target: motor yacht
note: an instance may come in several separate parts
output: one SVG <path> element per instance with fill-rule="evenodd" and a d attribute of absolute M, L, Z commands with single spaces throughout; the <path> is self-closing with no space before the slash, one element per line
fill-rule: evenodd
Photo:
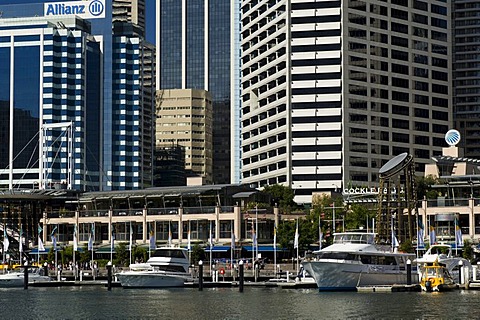
<path fill-rule="evenodd" d="M 139 263 L 131 264 L 129 270 L 114 274 L 119 280 L 122 287 L 133 288 L 149 288 L 172 287 L 183 287 L 186 281 L 192 280 L 189 268 L 188 250 L 176 247 L 163 247 L 156 249 L 146 263 Z"/>
<path fill-rule="evenodd" d="M 416 254 L 392 252 L 388 246 L 375 245 L 375 233 L 357 232 L 334 233 L 334 239 L 333 244 L 321 250 L 313 252 L 313 258 L 302 261 L 302 266 L 314 279 L 320 291 L 331 290 L 355 290 L 360 286 L 368 286 L 402 284 L 407 284 L 407 260 L 413 261 Z"/>
<path fill-rule="evenodd" d="M 23 287 L 25 279 L 24 276 L 24 270 L 20 268 L 17 269 L 4 274 L 0 274 L 0 288 L 11 287 Z M 44 282 L 53 280 L 49 277 L 43 275 L 43 269 L 37 268 L 28 268 L 28 282 L 29 284 L 37 282 Z"/>

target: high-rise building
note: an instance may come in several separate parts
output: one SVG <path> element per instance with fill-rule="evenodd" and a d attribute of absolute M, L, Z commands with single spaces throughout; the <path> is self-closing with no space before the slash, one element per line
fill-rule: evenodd
<path fill-rule="evenodd" d="M 239 68 L 237 63 L 231 63 L 238 60 L 239 50 L 234 41 L 239 37 L 233 33 L 232 24 L 238 11 L 239 0 L 203 0 L 189 1 L 167 0 L 157 0 L 157 34 L 156 38 L 157 54 L 157 89 L 202 89 L 210 92 L 213 100 L 213 182 L 218 183 L 230 183 L 232 178 L 230 165 L 232 150 L 238 154 L 239 146 L 239 140 L 231 139 L 232 135 L 238 138 L 238 133 L 231 134 L 232 123 L 238 123 L 238 112 L 232 114 L 237 119 L 231 117 L 231 109 L 239 110 L 239 88 L 232 89 L 231 83 L 238 83 L 239 75 Z M 238 124 L 234 129 L 239 130 Z"/>
<path fill-rule="evenodd" d="M 61 183 L 69 188 L 82 190 L 95 186 L 94 181 L 99 181 L 100 164 L 92 159 L 99 158 L 100 142 L 98 130 L 101 108 L 100 93 L 89 94 L 95 87 L 97 92 L 100 79 L 98 68 L 101 55 L 99 44 L 91 35 L 90 24 L 82 19 L 65 17 L 57 18 L 33 17 L 29 18 L 0 18 L 0 97 L 3 146 L 0 150 L 0 185 L 5 188 L 48 188 Z"/>
<path fill-rule="evenodd" d="M 141 36 L 145 37 L 145 30 L 146 25 L 145 14 L 145 0 L 113 0 L 112 5 L 112 16 L 113 22 L 129 22 L 139 27 L 142 31 Z"/>
<path fill-rule="evenodd" d="M 67 181 L 72 188 L 84 190 L 98 190 L 133 189 L 151 186 L 153 181 L 154 91 L 154 47 L 144 42 L 140 26 L 127 22 L 114 20 L 112 16 L 112 0 L 92 0 L 73 2 L 50 2 L 42 0 L 34 1 L 30 5 L 1 5 L 2 18 L 0 30 L 5 37 L 0 43 L 1 48 L 19 47 L 18 52 L 25 50 L 35 43 L 39 49 L 33 49 L 16 57 L 7 51 L 1 59 L 0 66 L 14 76 L 2 81 L 7 84 L 18 83 L 21 75 L 25 80 L 21 90 L 18 84 L 18 93 L 8 95 L 10 110 L 19 109 L 22 116 L 13 116 L 0 121 L 12 123 L 23 117 L 39 124 L 21 128 L 32 132 L 16 134 L 11 124 L 8 137 L 10 144 L 1 160 L 5 165 L 2 170 L 13 167 L 8 179 L 11 187 L 15 179 L 23 180 L 30 176 L 30 181 L 41 181 L 39 185 Z M 19 161 L 12 162 L 20 151 L 24 154 L 34 150 L 27 150 L 26 142 L 37 139 L 42 147 L 35 157 L 22 160 L 22 167 L 36 163 L 37 171 L 29 169 L 23 172 L 16 170 Z M 33 74 L 26 75 L 27 64 L 14 66 L 23 60 L 33 62 L 27 71 Z M 40 138 L 33 136 L 33 132 L 39 132 Z M 79 16 L 75 23 L 71 22 L 75 16 Z M 24 21 L 32 21 L 31 27 Z M 34 64 L 38 55 L 38 66 Z"/>
<path fill-rule="evenodd" d="M 480 27 L 480 7 L 478 3 L 464 0 L 454 0 L 453 5 L 454 32 L 453 77 L 454 91 L 453 96 L 455 124 L 455 128 L 461 132 L 462 137 L 459 146 L 463 147 L 465 157 L 472 158 L 480 158 L 480 152 L 480 70 L 480 38 L 474 35 L 479 33 Z M 446 15 L 450 13 L 449 11 L 442 9 L 439 13 Z"/>
<path fill-rule="evenodd" d="M 158 90 L 156 98 L 156 142 L 157 150 L 163 152 L 165 146 L 181 146 L 184 150 L 184 164 L 188 176 L 200 176 L 206 184 L 213 184 L 212 175 L 213 171 L 212 162 L 212 98 L 209 92 L 204 90 L 184 89 L 172 89 L 170 90 Z"/>
<path fill-rule="evenodd" d="M 243 0 L 241 8 L 242 58 L 242 164 L 243 182 L 259 187 L 278 183 L 290 186 L 294 189 L 296 202 L 311 202 L 312 193 L 378 185 L 378 170 L 394 156 L 406 152 L 413 154 L 417 173 L 423 172 L 425 164 L 445 146 L 444 135 L 452 124 L 452 104 L 449 83 L 451 76 L 451 17 L 443 13 L 449 10 L 450 1 L 385 1 L 361 0 L 350 1 L 264 0 L 253 1 Z"/>

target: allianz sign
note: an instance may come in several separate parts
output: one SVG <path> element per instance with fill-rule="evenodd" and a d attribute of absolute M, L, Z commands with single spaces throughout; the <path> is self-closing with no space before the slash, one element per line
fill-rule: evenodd
<path fill-rule="evenodd" d="M 44 16 L 48 17 L 57 16 L 62 16 L 71 15 L 80 17 L 85 19 L 104 18 L 105 16 L 105 0 L 92 0 L 88 1 L 70 1 L 66 2 L 44 3 Z"/>

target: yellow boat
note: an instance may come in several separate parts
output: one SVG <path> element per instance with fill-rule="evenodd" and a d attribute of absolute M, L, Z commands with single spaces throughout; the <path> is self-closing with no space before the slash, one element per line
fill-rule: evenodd
<path fill-rule="evenodd" d="M 438 291 L 447 291 L 452 290 L 458 288 L 458 287 L 446 266 L 438 263 L 438 259 L 435 262 L 423 265 L 420 269 L 421 269 L 421 278 L 420 285 L 423 291 L 429 292 Z"/>

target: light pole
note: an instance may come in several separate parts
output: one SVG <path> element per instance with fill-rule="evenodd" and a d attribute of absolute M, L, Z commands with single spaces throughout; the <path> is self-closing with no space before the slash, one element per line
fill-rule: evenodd
<path fill-rule="evenodd" d="M 259 234 L 258 225 L 258 203 L 256 206 L 256 215 L 255 238 L 255 248 L 256 254 L 255 259 L 258 259 L 258 232 Z"/>

